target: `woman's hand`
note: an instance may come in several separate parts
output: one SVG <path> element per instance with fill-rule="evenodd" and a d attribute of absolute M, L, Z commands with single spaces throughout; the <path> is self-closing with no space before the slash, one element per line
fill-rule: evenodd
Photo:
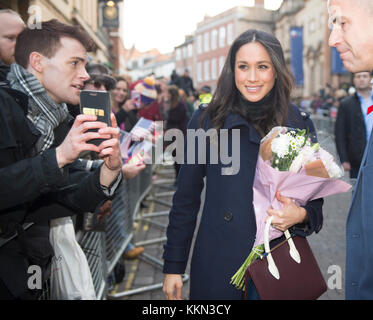
<path fill-rule="evenodd" d="M 122 167 L 122 171 L 123 175 L 127 180 L 135 178 L 140 172 L 146 168 L 146 165 L 143 163 L 139 163 L 141 164 L 124 164 Z"/>
<path fill-rule="evenodd" d="M 276 196 L 277 200 L 281 202 L 283 206 L 281 210 L 276 210 L 271 207 L 266 211 L 269 215 L 274 217 L 272 221 L 272 225 L 277 229 L 283 232 L 292 226 L 304 222 L 307 218 L 307 213 L 305 209 L 296 205 L 291 198 L 281 196 L 279 191 L 277 191 Z M 265 220 L 267 221 L 269 217 Z"/>
<path fill-rule="evenodd" d="M 124 104 L 122 107 L 126 112 L 136 109 L 136 107 L 133 100 L 132 99 L 128 99 Z"/>
<path fill-rule="evenodd" d="M 165 277 L 163 287 L 163 291 L 167 300 L 182 300 L 182 286 L 183 288 L 182 276 L 179 274 L 165 274 Z M 175 296 L 175 292 L 176 290 L 176 294 Z"/>

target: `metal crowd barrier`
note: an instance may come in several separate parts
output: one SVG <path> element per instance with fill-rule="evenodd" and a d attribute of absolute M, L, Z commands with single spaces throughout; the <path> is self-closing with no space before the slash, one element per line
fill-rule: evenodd
<path fill-rule="evenodd" d="M 133 238 L 133 222 L 141 203 L 151 189 L 152 173 L 152 165 L 147 165 L 145 169 L 136 177 L 130 180 L 124 179 L 116 196 L 112 201 L 111 213 L 107 218 L 107 222 L 105 232 L 101 232 L 77 230 L 76 235 L 77 240 L 86 256 L 92 277 L 97 299 L 106 299 L 108 292 L 108 278 L 117 263 L 121 258 L 126 248 Z M 42 293 L 39 300 L 50 300 L 50 287 L 49 280 L 44 283 Z"/>
<path fill-rule="evenodd" d="M 116 196 L 112 201 L 112 207 L 110 215 L 107 218 L 107 223 L 105 232 L 84 232 L 79 241 L 80 244 L 87 257 L 88 263 L 90 267 L 96 293 L 97 299 L 105 299 L 107 295 L 108 284 L 107 279 L 117 263 L 122 257 L 123 253 L 133 237 L 133 218 L 140 207 L 142 201 L 149 191 L 151 186 L 152 172 L 152 166 L 149 165 L 136 177 L 130 180 L 124 180 Z"/>
<path fill-rule="evenodd" d="M 317 132 L 327 133 L 330 134 L 334 136 L 335 119 L 330 117 L 323 116 L 318 114 L 312 114 L 310 118 L 311 118 L 315 126 Z"/>
<path fill-rule="evenodd" d="M 156 227 L 157 227 L 166 232 L 167 225 L 156 220 L 160 217 L 168 216 L 170 207 L 173 204 L 160 198 L 172 195 L 175 191 L 173 187 L 170 187 L 170 182 L 172 186 L 175 179 L 157 179 L 156 181 L 148 180 L 149 175 L 143 175 L 140 179 L 140 185 L 143 189 L 139 190 L 142 195 L 148 195 L 146 200 L 160 204 L 168 208 L 168 210 L 148 213 L 141 213 L 140 210 L 135 210 L 133 217 L 134 221 L 140 221 L 151 224 Z M 162 288 L 164 283 L 162 282 L 144 286 L 108 295 L 109 299 L 117 299 Z M 138 257 L 143 261 L 152 265 L 157 268 L 163 269 L 163 261 L 145 252 Z M 140 242 L 136 242 L 135 246 L 144 246 L 163 243 L 167 240 L 166 236 L 157 238 L 149 239 Z M 156 175 L 162 176 L 162 172 L 168 171 L 166 170 L 162 170 L 160 166 L 153 166 L 153 170 Z M 155 193 L 154 187 L 160 187 L 173 191 Z M 185 273 L 182 277 L 182 281 L 185 282 L 189 280 L 189 275 Z M 144 186 L 150 186 L 147 188 Z"/>

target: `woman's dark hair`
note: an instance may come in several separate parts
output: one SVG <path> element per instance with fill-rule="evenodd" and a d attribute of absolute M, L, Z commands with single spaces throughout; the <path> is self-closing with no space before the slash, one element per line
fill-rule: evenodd
<path fill-rule="evenodd" d="M 287 68 L 280 42 L 272 35 L 267 32 L 251 29 L 243 33 L 235 40 L 230 49 L 223 69 L 218 81 L 216 90 L 210 103 L 201 119 L 201 125 L 208 112 L 215 128 L 219 130 L 223 127 L 225 119 L 230 112 L 237 113 L 247 120 L 264 136 L 276 125 L 284 125 L 286 120 L 290 103 L 290 96 L 293 84 L 293 77 Z M 235 84 L 235 74 L 236 54 L 243 45 L 256 42 L 262 44 L 268 53 L 272 61 L 275 71 L 276 78 L 274 87 L 271 91 L 272 99 L 270 99 L 267 112 L 262 113 L 254 118 L 247 119 L 247 114 L 240 105 L 240 96 L 242 96 Z"/>
<path fill-rule="evenodd" d="M 179 90 L 177 86 L 173 85 L 172 85 L 167 88 L 168 92 L 169 93 L 171 97 L 170 98 L 170 109 L 172 109 L 176 107 L 178 105 L 179 101 Z"/>
<path fill-rule="evenodd" d="M 18 35 L 15 48 L 15 59 L 18 64 L 25 68 L 27 68 L 29 64 L 29 57 L 32 52 L 38 52 L 49 58 L 53 57 L 61 46 L 60 39 L 64 37 L 75 39 L 83 45 L 87 52 L 95 51 L 96 47 L 93 41 L 88 34 L 88 33 L 79 27 L 62 23 L 55 19 L 54 19 L 41 23 L 41 28 L 32 29 L 28 28 L 25 29 Z"/>
<path fill-rule="evenodd" d="M 124 101 L 120 102 L 118 105 L 120 107 L 122 107 L 127 100 L 128 99 L 129 99 L 131 95 L 130 90 L 130 84 L 129 82 L 125 77 L 121 76 L 116 76 L 114 77 L 115 79 L 117 84 L 121 81 L 125 82 L 127 85 L 127 91 L 128 89 L 127 95 Z"/>

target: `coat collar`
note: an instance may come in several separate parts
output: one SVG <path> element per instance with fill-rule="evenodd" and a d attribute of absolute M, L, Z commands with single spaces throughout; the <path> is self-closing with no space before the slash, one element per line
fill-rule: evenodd
<path fill-rule="evenodd" d="M 223 129 L 231 129 L 235 127 L 244 126 L 248 128 L 249 130 L 249 140 L 254 143 L 259 144 L 262 138 L 255 128 L 239 115 L 234 113 L 229 113 L 224 123 Z"/>

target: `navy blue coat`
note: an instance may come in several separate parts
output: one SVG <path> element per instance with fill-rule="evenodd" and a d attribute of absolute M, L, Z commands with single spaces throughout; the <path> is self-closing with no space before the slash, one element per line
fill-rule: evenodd
<path fill-rule="evenodd" d="M 237 175 L 222 175 L 221 170 L 224 166 L 219 160 L 219 164 L 210 164 L 207 151 L 207 164 L 183 164 L 179 173 L 177 189 L 174 196 L 169 218 L 169 225 L 167 231 L 167 241 L 164 247 L 164 273 L 175 274 L 183 274 L 185 271 L 201 202 L 201 195 L 204 185 L 204 177 L 206 177 L 206 196 L 198 233 L 195 243 L 191 265 L 190 294 L 190 299 L 242 299 L 242 292 L 229 283 L 231 278 L 246 259 L 254 243 L 256 232 L 256 226 L 255 215 L 252 203 L 253 197 L 253 182 L 261 137 L 256 130 L 237 114 L 229 114 L 222 129 L 228 129 L 229 135 L 228 142 L 232 141 L 232 128 L 240 129 L 240 169 Z M 301 235 L 305 236 L 321 229 L 322 223 L 322 198 L 308 203 L 305 207 L 307 211 L 309 222 L 306 226 L 301 226 L 295 231 Z M 311 130 L 315 131 L 312 122 L 307 116 L 302 116 L 297 107 L 293 104 L 290 109 L 288 126 L 302 129 L 308 126 Z M 200 107 L 194 114 L 189 124 L 188 129 L 200 129 L 200 118 L 203 111 Z M 207 116 L 202 125 L 204 130 L 212 128 L 212 124 Z M 231 153 L 232 147 L 230 143 L 229 148 Z"/>
<path fill-rule="evenodd" d="M 372 195 L 373 175 L 373 134 L 371 134 L 361 165 L 346 224 L 346 300 L 353 300 L 357 299 L 361 300 L 366 299 L 373 300 L 373 236 L 372 232 L 373 228 L 373 199 Z"/>

